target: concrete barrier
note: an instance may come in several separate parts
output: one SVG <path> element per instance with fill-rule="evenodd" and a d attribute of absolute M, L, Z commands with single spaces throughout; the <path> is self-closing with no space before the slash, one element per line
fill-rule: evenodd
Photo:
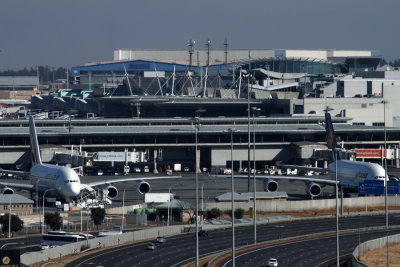
<path fill-rule="evenodd" d="M 359 256 L 363 253 L 369 250 L 373 250 L 379 248 L 385 247 L 387 243 L 390 244 L 396 243 L 400 243 L 400 234 L 396 234 L 398 235 L 393 235 L 372 240 L 371 240 L 364 242 L 357 246 L 353 252 L 352 257 L 353 266 L 356 267 L 358 266 L 363 267 L 368 267 L 368 265 L 358 261 Z"/>
<path fill-rule="evenodd" d="M 268 212 L 281 212 L 285 211 L 296 212 L 307 210 L 314 210 L 335 209 L 336 205 L 336 199 L 316 199 L 314 200 L 291 201 L 283 200 L 257 200 L 257 211 Z M 361 211 L 366 211 L 372 207 L 381 206 L 385 206 L 384 196 L 373 196 L 371 197 L 365 197 L 343 198 L 343 205 L 344 211 L 345 213 L 347 208 L 357 208 Z M 204 209 L 208 210 L 213 208 L 217 208 L 221 210 L 231 210 L 231 202 L 214 202 L 212 203 L 204 203 Z M 240 208 L 246 210 L 248 210 L 254 206 L 254 202 L 251 201 L 247 202 L 234 202 L 234 209 Z M 388 204 L 391 206 L 400 206 L 400 197 L 394 196 L 388 196 Z"/>

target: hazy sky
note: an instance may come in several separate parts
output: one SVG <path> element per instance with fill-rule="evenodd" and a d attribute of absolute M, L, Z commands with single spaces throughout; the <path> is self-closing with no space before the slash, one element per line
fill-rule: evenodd
<path fill-rule="evenodd" d="M 226 36 L 232 49 L 313 49 L 380 50 L 384 57 L 389 60 L 400 58 L 399 46 L 400 36 L 398 29 L 399 22 L 400 0 L 236 0 L 143 0 L 0 0 L 0 70 L 13 69 L 41 65 L 70 67 L 86 63 L 113 59 L 113 50 L 118 48 L 157 49 L 187 49 L 187 41 L 192 37 L 196 42 L 196 48 L 204 49 L 206 40 L 211 39 L 213 49 L 223 49 L 223 43 Z"/>

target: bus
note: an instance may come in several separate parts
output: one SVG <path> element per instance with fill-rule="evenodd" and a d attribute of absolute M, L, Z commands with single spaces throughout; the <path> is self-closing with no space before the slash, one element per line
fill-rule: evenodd
<path fill-rule="evenodd" d="M 91 238 L 84 234 L 73 234 L 65 233 L 59 232 L 61 233 L 51 233 L 44 235 L 42 235 L 42 239 L 41 244 L 43 245 L 47 245 L 50 247 L 60 246 L 71 243 L 83 241 L 88 240 L 86 239 Z"/>

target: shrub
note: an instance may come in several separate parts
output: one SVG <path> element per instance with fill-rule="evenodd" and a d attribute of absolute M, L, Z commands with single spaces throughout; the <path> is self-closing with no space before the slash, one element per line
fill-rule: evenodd
<path fill-rule="evenodd" d="M 222 213 L 220 209 L 216 208 L 212 208 L 211 210 L 207 210 L 205 213 L 206 218 L 209 219 L 215 219 L 221 216 Z"/>

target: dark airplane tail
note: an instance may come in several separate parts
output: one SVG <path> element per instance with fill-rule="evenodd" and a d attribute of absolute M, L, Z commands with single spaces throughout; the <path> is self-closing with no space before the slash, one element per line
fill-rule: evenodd
<path fill-rule="evenodd" d="M 34 165 L 38 164 L 42 164 L 41 160 L 40 153 L 37 136 L 34 119 L 33 116 L 30 116 L 29 119 L 29 126 L 30 144 L 31 150 L 32 164 Z"/>
<path fill-rule="evenodd" d="M 329 149 L 332 149 L 331 157 L 331 161 L 333 161 L 335 160 L 333 151 L 336 151 L 337 155 L 337 159 L 340 160 L 340 155 L 339 150 L 336 150 L 339 148 L 337 144 L 336 137 L 333 126 L 330 114 L 327 111 L 325 114 L 325 121 L 326 135 L 326 139 L 327 145 Z"/>

